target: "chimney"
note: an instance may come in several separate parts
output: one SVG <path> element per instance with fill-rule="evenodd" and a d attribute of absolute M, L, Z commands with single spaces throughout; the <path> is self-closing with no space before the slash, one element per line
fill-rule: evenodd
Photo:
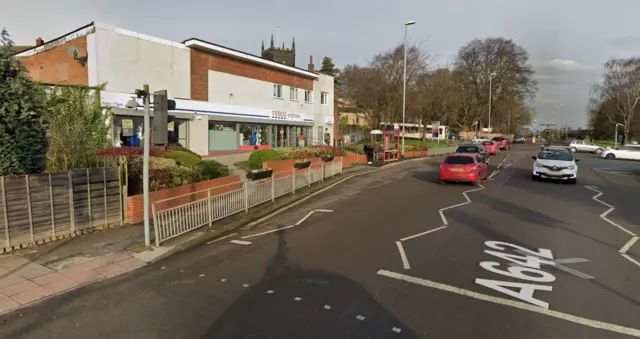
<path fill-rule="evenodd" d="M 44 40 L 40 37 L 39 36 L 36 40 L 36 46 L 40 46 L 44 44 Z"/>
<path fill-rule="evenodd" d="M 310 61 L 308 65 L 308 71 L 313 72 L 314 72 L 313 56 L 310 56 Z"/>

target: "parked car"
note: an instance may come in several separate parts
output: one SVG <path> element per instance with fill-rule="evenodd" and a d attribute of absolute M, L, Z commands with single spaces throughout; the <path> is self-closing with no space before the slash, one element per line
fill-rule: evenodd
<path fill-rule="evenodd" d="M 483 141 L 480 143 L 487 151 L 490 155 L 496 155 L 499 153 L 500 149 L 499 145 L 496 142 L 488 140 L 487 141 Z"/>
<path fill-rule="evenodd" d="M 463 144 L 458 146 L 455 152 L 459 154 L 463 153 L 468 154 L 479 154 L 481 155 L 484 162 L 489 163 L 490 155 L 488 152 L 482 145 L 478 144 Z"/>
<path fill-rule="evenodd" d="M 513 142 L 515 144 L 524 144 L 525 142 L 525 138 L 522 136 L 515 136 Z"/>
<path fill-rule="evenodd" d="M 501 151 L 502 150 L 509 150 L 510 148 L 510 140 L 506 137 L 495 137 L 491 139 L 497 144 Z"/>
<path fill-rule="evenodd" d="M 611 160 L 615 159 L 634 160 L 640 160 L 640 145 L 625 145 L 620 147 L 612 148 L 607 148 L 601 153 L 601 157 Z"/>
<path fill-rule="evenodd" d="M 478 186 L 481 180 L 486 178 L 488 174 L 488 164 L 483 159 L 481 155 L 477 153 L 456 153 L 454 154 L 448 155 L 440 166 L 439 178 L 439 182 L 443 183 L 450 182 L 468 182 Z"/>
<path fill-rule="evenodd" d="M 565 180 L 572 184 L 577 183 L 578 165 L 577 167 L 578 158 L 574 158 L 572 153 L 565 148 L 561 147 L 544 147 L 537 157 L 533 156 L 534 161 L 533 165 L 532 178 L 533 181 L 537 181 L 541 179 L 546 179 Z"/>
<path fill-rule="evenodd" d="M 601 154 L 604 148 L 593 143 L 582 140 L 573 140 L 569 143 L 568 148 L 572 153 L 581 152 L 587 152 L 592 153 Z"/>

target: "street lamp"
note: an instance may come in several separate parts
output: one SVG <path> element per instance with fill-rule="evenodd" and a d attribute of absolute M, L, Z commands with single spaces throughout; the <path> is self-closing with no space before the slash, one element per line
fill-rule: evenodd
<path fill-rule="evenodd" d="M 533 121 L 534 129 L 532 141 L 533 145 L 534 144 L 536 143 L 536 139 L 537 125 L 537 120 L 534 119 Z"/>
<path fill-rule="evenodd" d="M 402 158 L 404 158 L 405 152 L 405 123 L 406 101 L 406 87 L 407 75 L 406 77 L 407 69 L 407 40 L 408 26 L 413 25 L 417 22 L 414 21 L 409 21 L 404 24 L 405 31 L 404 34 L 404 41 L 403 45 L 404 51 L 404 63 L 403 86 L 403 95 L 402 118 Z"/>
<path fill-rule="evenodd" d="M 489 81 L 489 106 L 488 123 L 488 127 L 489 133 L 492 133 L 491 124 L 492 101 L 492 79 L 496 74 L 497 73 L 493 72 L 490 74 Z"/>
<path fill-rule="evenodd" d="M 561 104 L 561 113 L 560 130 L 560 139 L 562 139 L 562 138 L 565 133 L 564 134 L 563 119 L 563 110 L 564 106 L 565 105 Z"/>
<path fill-rule="evenodd" d="M 624 125 L 620 123 L 616 123 L 615 127 L 615 131 L 614 148 L 618 147 L 617 146 L 618 138 L 618 127 L 620 126 L 624 126 Z"/>

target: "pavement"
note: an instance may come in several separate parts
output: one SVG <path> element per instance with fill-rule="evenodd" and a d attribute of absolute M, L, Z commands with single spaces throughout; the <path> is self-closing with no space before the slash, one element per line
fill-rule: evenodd
<path fill-rule="evenodd" d="M 110 279 L 84 286 L 0 317 L 0 338 L 391 338 L 640 338 L 640 241 L 640 209 L 635 208 L 640 188 L 639 176 L 597 170 L 604 168 L 631 168 L 634 164 L 613 162 L 582 154 L 578 185 L 531 181 L 531 155 L 536 155 L 540 147 L 516 144 L 512 150 L 491 158 L 493 176 L 479 187 L 460 184 L 437 184 L 438 161 L 431 159 L 408 162 L 383 171 L 357 176 L 260 223 Z"/>

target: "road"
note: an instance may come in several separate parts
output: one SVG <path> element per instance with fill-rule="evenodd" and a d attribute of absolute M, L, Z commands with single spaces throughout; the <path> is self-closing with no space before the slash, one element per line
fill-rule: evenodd
<path fill-rule="evenodd" d="M 640 243 L 633 244 L 634 234 L 640 234 L 640 209 L 636 208 L 640 189 L 640 179 L 629 171 L 618 173 L 594 170 L 611 167 L 626 168 L 636 164 L 612 162 L 582 154 L 578 185 L 530 181 L 531 158 L 539 149 L 526 145 L 516 145 L 511 152 L 503 152 L 492 159 L 492 169 L 498 173 L 480 187 L 436 183 L 438 164 L 432 160 L 418 161 L 352 179 L 334 189 L 323 193 L 267 221 L 259 228 L 242 230 L 239 234 L 210 244 L 204 244 L 128 274 L 75 290 L 0 318 L 0 338 L 466 338 L 640 338 Z"/>

